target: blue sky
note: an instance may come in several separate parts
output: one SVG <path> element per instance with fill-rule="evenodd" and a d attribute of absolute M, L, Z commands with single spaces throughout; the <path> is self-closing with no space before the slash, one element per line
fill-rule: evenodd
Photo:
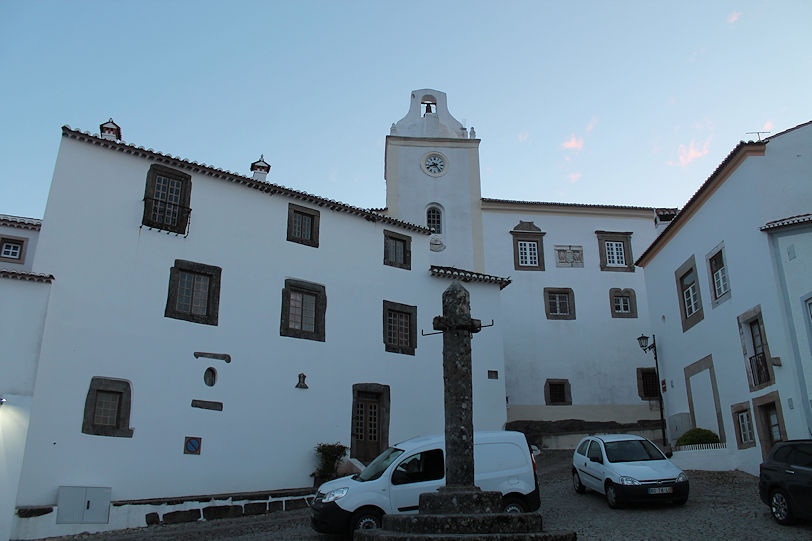
<path fill-rule="evenodd" d="M 202 1 L 74 2 L 1 0 L 0 5 L 0 51 L 3 136 L 0 148 L 0 213 L 42 218 L 63 125 L 94 132 L 111 116 L 122 127 L 124 141 L 245 174 L 261 152 L 272 166 L 270 181 L 362 207 L 384 206 L 383 151 L 390 125 L 407 114 L 411 89 L 432 88 L 447 92 L 450 112 L 481 138 L 482 196 L 507 199 L 681 207 L 739 140 L 756 130 L 777 132 L 812 119 L 812 1 L 562 2 L 413 1 L 409 2 L 210 2 Z"/>

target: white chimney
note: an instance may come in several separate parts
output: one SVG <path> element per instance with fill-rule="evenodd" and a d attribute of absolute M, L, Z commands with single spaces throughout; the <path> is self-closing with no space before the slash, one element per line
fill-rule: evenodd
<path fill-rule="evenodd" d="M 265 181 L 271 167 L 271 165 L 264 161 L 264 155 L 261 155 L 260 159 L 256 161 L 251 164 L 250 169 L 253 173 L 253 179 L 260 181 Z"/>

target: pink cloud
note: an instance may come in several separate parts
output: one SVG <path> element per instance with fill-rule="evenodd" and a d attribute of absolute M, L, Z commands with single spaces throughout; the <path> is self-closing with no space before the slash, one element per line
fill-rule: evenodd
<path fill-rule="evenodd" d="M 686 166 L 695 160 L 705 155 L 709 152 L 709 145 L 712 138 L 709 138 L 698 146 L 693 138 L 688 146 L 680 145 L 678 149 L 679 161 L 678 163 L 670 161 L 666 165 L 684 167 Z"/>
<path fill-rule="evenodd" d="M 727 22 L 730 24 L 733 24 L 738 21 L 742 14 L 743 13 L 739 12 L 733 11 L 735 12 L 730 13 L 727 18 Z"/>
<path fill-rule="evenodd" d="M 571 183 L 575 183 L 582 177 L 582 173 L 572 173 L 568 175 L 569 182 Z"/>
<path fill-rule="evenodd" d="M 772 121 L 767 121 L 764 125 L 763 130 L 766 131 L 770 131 L 773 129 L 774 125 Z"/>
<path fill-rule="evenodd" d="M 582 150 L 583 146 L 583 138 L 576 137 L 573 133 L 570 138 L 561 144 L 561 147 L 568 150 L 573 150 L 578 151 Z"/>
<path fill-rule="evenodd" d="M 592 118 L 589 123 L 586 127 L 586 132 L 591 132 L 594 128 L 597 125 L 598 121 L 597 117 L 592 117 Z"/>

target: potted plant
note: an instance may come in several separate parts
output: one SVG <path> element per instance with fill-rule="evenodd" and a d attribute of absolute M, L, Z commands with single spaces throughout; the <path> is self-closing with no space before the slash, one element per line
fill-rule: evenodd
<path fill-rule="evenodd" d="M 315 446 L 315 450 L 318 457 L 318 467 L 311 475 L 314 479 L 314 486 L 318 487 L 325 482 L 338 477 L 337 471 L 339 462 L 347 453 L 348 447 L 338 442 L 334 443 L 320 443 Z"/>

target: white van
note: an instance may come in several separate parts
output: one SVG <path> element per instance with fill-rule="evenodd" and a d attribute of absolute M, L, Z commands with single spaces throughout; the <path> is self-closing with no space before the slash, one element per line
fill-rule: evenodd
<path fill-rule="evenodd" d="M 311 506 L 311 524 L 316 531 L 324 533 L 347 533 L 356 529 L 381 527 L 382 515 L 390 513 L 417 513 L 420 493 L 432 492 L 445 485 L 444 434 L 413 438 L 395 445 L 384 451 L 359 474 L 333 480 L 321 485 Z M 535 471 L 535 461 L 523 433 L 510 431 L 481 431 L 474 434 L 475 484 L 484 491 L 500 491 L 503 495 L 503 512 L 526 512 L 538 510 L 540 504 L 539 489 Z"/>

